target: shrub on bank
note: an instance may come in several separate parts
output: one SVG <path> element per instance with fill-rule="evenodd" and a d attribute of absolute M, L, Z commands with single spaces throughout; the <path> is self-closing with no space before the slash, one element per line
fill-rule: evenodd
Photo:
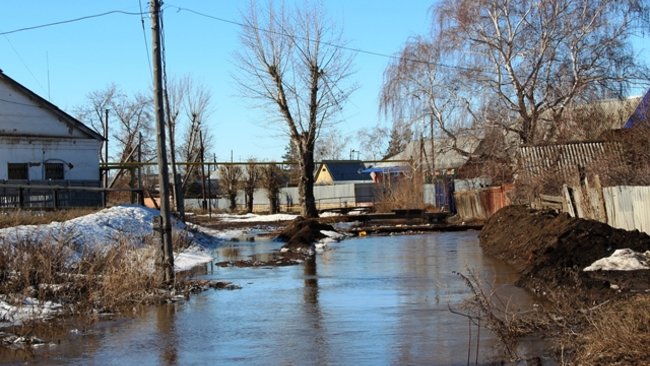
<path fill-rule="evenodd" d="M 27 238 L 13 243 L 0 243 L 0 293 L 3 301 L 18 308 L 27 301 L 43 304 L 49 301 L 60 304 L 61 315 L 72 314 L 92 314 L 98 312 L 116 312 L 135 305 L 161 302 L 167 299 L 166 294 L 156 289 L 153 267 L 155 248 L 148 237 L 143 245 L 136 245 L 129 240 L 118 240 L 118 244 L 100 248 L 85 248 L 81 253 L 75 250 L 74 245 L 64 240 L 37 241 L 33 239 Z M 6 316 L 5 321 L 11 321 L 11 316 Z"/>

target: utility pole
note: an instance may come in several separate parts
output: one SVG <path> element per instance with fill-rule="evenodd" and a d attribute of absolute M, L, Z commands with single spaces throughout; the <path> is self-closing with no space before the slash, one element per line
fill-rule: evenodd
<path fill-rule="evenodd" d="M 104 126 L 103 125 L 104 133 L 104 140 L 105 138 L 104 145 L 104 166 L 105 168 L 103 172 L 103 186 L 104 190 L 103 195 L 103 206 L 107 208 L 108 196 L 108 171 L 109 173 L 108 166 L 108 121 L 109 111 L 108 107 L 105 111 Z"/>
<path fill-rule="evenodd" d="M 207 209 L 206 192 L 206 182 L 205 167 L 204 144 L 201 127 L 199 122 L 199 134 L 201 166 L 202 186 L 202 209 L 205 210 Z"/>
<path fill-rule="evenodd" d="M 160 21 L 160 7 L 161 5 L 159 0 L 151 0 L 152 36 L 153 70 L 154 76 L 154 102 L 156 118 L 157 148 L 159 174 L 159 180 L 160 214 L 159 231 L 162 238 L 160 252 L 156 257 L 156 270 L 160 271 L 162 284 L 169 286 L 173 285 L 174 277 L 174 261 L 172 244 L 171 221 L 169 206 L 169 179 L 165 138 L 165 118 L 163 98 L 163 89 L 161 44 Z"/>

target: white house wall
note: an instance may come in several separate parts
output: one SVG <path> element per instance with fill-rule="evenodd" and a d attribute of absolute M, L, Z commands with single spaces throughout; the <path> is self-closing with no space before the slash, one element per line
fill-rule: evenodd
<path fill-rule="evenodd" d="M 33 138 L 3 138 L 0 143 L 0 156 L 2 156 L 0 167 L 0 180 L 8 179 L 8 168 L 7 163 L 31 163 L 29 169 L 29 180 L 43 180 L 44 176 L 43 163 L 64 163 L 65 180 L 99 180 L 99 169 L 98 165 L 101 141 L 88 139 L 55 139 Z M 68 164 L 72 164 L 73 168 L 69 168 Z"/>
<path fill-rule="evenodd" d="M 18 92 L 8 84 L 4 83 L 0 83 L 0 99 L 2 99 L 0 107 L 0 135 L 39 136 L 88 138 L 88 136 L 68 122 L 65 122 L 51 110 L 36 103 L 24 94 Z"/>

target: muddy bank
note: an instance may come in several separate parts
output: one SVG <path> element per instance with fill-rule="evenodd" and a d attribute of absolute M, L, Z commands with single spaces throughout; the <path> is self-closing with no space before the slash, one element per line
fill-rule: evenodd
<path fill-rule="evenodd" d="M 567 300 L 589 303 L 594 303 L 613 297 L 619 297 L 629 293 L 643 292 L 650 289 L 650 270 L 626 271 L 600 271 L 584 272 L 583 269 L 599 259 L 610 256 L 616 249 L 627 248 L 640 252 L 650 250 L 650 236 L 644 233 L 613 228 L 597 221 L 572 218 L 566 214 L 560 214 L 550 211 L 538 211 L 519 206 L 510 206 L 499 211 L 489 219 L 480 234 L 480 244 L 487 254 L 501 259 L 516 267 L 522 274 L 517 284 L 540 294 L 551 293 L 568 296 Z"/>
<path fill-rule="evenodd" d="M 533 210 L 520 206 L 510 206 L 499 211 L 487 221 L 479 236 L 484 253 L 498 258 L 514 266 L 521 274 L 516 284 L 537 294 L 547 301 L 529 324 L 551 340 L 558 360 L 565 364 L 648 364 L 650 360 L 650 349 L 646 346 L 650 338 L 650 317 L 647 310 L 650 305 L 650 270 L 612 271 L 582 271 L 596 260 L 609 256 L 617 249 L 628 248 L 642 253 L 650 249 L 650 236 L 642 232 L 617 229 L 596 221 L 572 218 L 566 214 Z"/>

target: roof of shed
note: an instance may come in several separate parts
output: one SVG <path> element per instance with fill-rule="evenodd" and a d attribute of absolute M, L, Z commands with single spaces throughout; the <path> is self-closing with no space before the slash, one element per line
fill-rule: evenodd
<path fill-rule="evenodd" d="M 436 169 L 444 169 L 457 168 L 461 166 L 468 160 L 468 156 L 460 152 L 459 150 L 472 154 L 481 141 L 477 136 L 460 136 L 455 140 L 447 138 L 434 140 L 435 162 Z M 397 165 L 408 165 L 409 160 L 420 163 L 424 160 L 424 156 L 431 156 L 431 140 L 425 140 L 421 141 L 417 140 L 408 143 L 405 150 L 384 160 L 388 162 L 380 162 L 376 166 Z"/>
<path fill-rule="evenodd" d="M 77 129 L 92 139 L 105 140 L 103 136 L 102 136 L 94 130 L 90 128 L 77 119 L 60 109 L 55 105 L 33 92 L 23 85 L 8 76 L 0 69 L 0 82 L 4 82 L 25 96 L 36 105 L 48 110 L 61 120 Z M 4 102 L 13 103 L 10 101 L 6 101 Z"/>
<path fill-rule="evenodd" d="M 326 160 L 321 163 L 328 169 L 331 176 L 334 181 L 349 181 L 370 180 L 370 177 L 368 173 L 361 173 L 366 168 L 363 162 L 359 160 Z"/>
<path fill-rule="evenodd" d="M 532 177 L 551 172 L 556 172 L 563 176 L 575 175 L 581 168 L 588 168 L 596 164 L 601 164 L 605 162 L 619 162 L 623 161 L 623 150 L 621 145 L 616 142 L 576 142 L 572 143 L 556 144 L 530 146 L 523 146 L 519 147 L 518 162 L 520 173 L 525 176 Z"/>

